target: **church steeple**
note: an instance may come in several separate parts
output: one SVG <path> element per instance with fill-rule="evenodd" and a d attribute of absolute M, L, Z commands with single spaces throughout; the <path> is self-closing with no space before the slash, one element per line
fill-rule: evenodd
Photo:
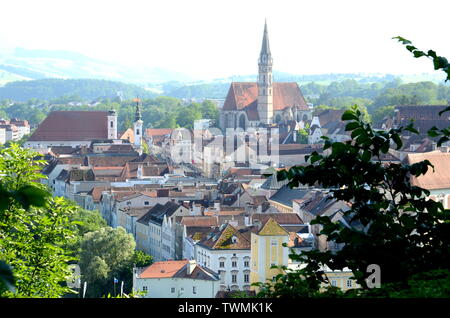
<path fill-rule="evenodd" d="M 267 21 L 265 21 L 264 31 L 263 36 L 262 44 L 259 61 L 259 64 L 265 63 L 272 64 L 272 59 L 270 49 L 268 33 L 267 26 Z"/>
<path fill-rule="evenodd" d="M 140 147 L 142 146 L 143 130 L 143 124 L 140 107 L 140 100 L 137 98 L 133 100 L 136 102 L 135 120 L 134 125 L 134 142 L 135 146 Z"/>
<path fill-rule="evenodd" d="M 135 120 L 135 121 L 142 120 L 141 112 L 139 102 L 140 100 L 137 98 L 135 99 L 136 103 Z"/>
<path fill-rule="evenodd" d="M 260 55 L 258 61 L 259 72 L 258 77 L 258 111 L 261 123 L 268 124 L 272 123 L 273 113 L 273 94 L 272 71 L 272 64 L 273 62 L 270 50 L 269 41 L 268 31 L 267 26 L 267 22 L 265 22 L 264 29 L 262 44 Z"/>

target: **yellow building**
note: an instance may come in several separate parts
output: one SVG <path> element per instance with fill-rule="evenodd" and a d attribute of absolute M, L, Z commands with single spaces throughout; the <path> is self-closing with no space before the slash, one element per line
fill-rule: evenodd
<path fill-rule="evenodd" d="M 289 233 L 272 218 L 269 218 L 260 228 L 258 231 L 251 233 L 251 267 L 250 280 L 251 284 L 258 282 L 262 282 L 264 283 L 282 272 L 282 270 L 277 268 L 276 269 L 270 268 L 274 265 L 279 266 L 287 266 L 289 257 L 289 248 L 283 247 L 283 243 L 289 244 Z M 251 290 L 257 290 L 256 286 L 252 286 Z"/>
<path fill-rule="evenodd" d="M 303 250 L 309 250 L 313 248 L 310 241 L 305 237 L 300 237 L 295 226 L 281 225 L 271 217 L 261 225 L 260 229 L 251 233 L 251 265 L 250 284 L 260 282 L 264 283 L 272 279 L 277 275 L 283 272 L 280 268 L 270 268 L 274 265 L 287 267 L 287 271 L 295 271 L 307 265 L 290 261 L 291 248 L 293 248 L 297 254 Z M 350 269 L 345 268 L 342 270 L 332 270 L 326 266 L 321 269 L 327 277 L 331 286 L 335 286 L 340 288 L 344 291 L 351 289 L 360 287 L 352 278 L 353 274 Z M 251 285 L 251 290 L 259 291 L 257 287 Z M 287 247 L 282 246 L 285 242 Z"/>

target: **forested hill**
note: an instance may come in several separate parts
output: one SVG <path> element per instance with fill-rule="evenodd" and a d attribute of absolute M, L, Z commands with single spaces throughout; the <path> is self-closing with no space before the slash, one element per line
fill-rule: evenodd
<path fill-rule="evenodd" d="M 82 101 L 90 101 L 101 98 L 117 98 L 119 91 L 124 99 L 130 99 L 135 97 L 144 98 L 150 98 L 156 95 L 136 85 L 106 80 L 88 79 L 39 79 L 28 81 L 19 81 L 11 82 L 0 88 L 0 100 L 5 99 L 10 99 L 14 101 L 27 101 L 31 99 L 50 100 L 70 96 L 73 101 L 79 100 Z"/>

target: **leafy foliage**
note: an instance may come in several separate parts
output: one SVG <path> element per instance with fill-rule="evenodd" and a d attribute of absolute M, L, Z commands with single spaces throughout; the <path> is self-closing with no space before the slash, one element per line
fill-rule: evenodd
<path fill-rule="evenodd" d="M 7 267 L 3 266 L 2 280 L 4 283 L 0 286 L 0 296 L 29 297 L 59 297 L 71 290 L 63 284 L 70 273 L 67 265 L 71 258 L 64 247 L 73 234 L 70 228 L 69 215 L 75 210 L 74 206 L 60 198 L 53 198 L 43 185 L 35 181 L 43 176 L 37 172 L 42 166 L 44 161 L 35 159 L 37 154 L 27 149 L 23 149 L 14 143 L 10 148 L 0 149 L 0 194 L 1 198 L 0 215 L 0 259 L 13 268 L 13 273 L 16 287 L 14 291 L 5 282 L 11 283 L 11 273 L 7 271 Z"/>
<path fill-rule="evenodd" d="M 382 156 L 387 153 L 392 144 L 398 149 L 402 147 L 401 134 L 405 131 L 417 133 L 412 124 L 387 131 L 374 130 L 371 125 L 363 120 L 361 111 L 356 107 L 343 113 L 342 120 L 347 121 L 346 130 L 351 132 L 352 140 L 345 142 L 332 142 L 325 136 L 324 150 L 332 150 L 328 155 L 314 152 L 309 156 L 310 164 L 305 166 L 296 166 L 278 173 L 278 180 L 288 179 L 290 187 L 296 187 L 300 184 L 328 188 L 334 199 L 349 203 L 350 209 L 344 214 L 354 226 L 348 228 L 339 223 L 333 223 L 328 216 L 319 216 L 310 223 L 320 225 L 322 229 L 320 234 L 326 236 L 328 241 L 345 244 L 343 248 L 335 253 L 316 250 L 290 255 L 291 259 L 307 264 L 305 268 L 293 273 L 278 277 L 279 283 L 262 285 L 265 295 L 282 296 L 307 296 L 316 295 L 322 283 L 328 283 L 321 270 L 321 266 L 326 265 L 333 270 L 347 267 L 352 270 L 357 281 L 363 289 L 367 288 L 366 282 L 368 265 L 377 264 L 381 267 L 383 283 L 393 283 L 398 288 L 406 288 L 410 279 L 415 275 L 433 270 L 448 269 L 449 260 L 449 210 L 445 210 L 441 203 L 425 198 L 431 193 L 427 190 L 411 185 L 409 177 L 422 175 L 433 168 L 428 160 L 410 165 L 401 163 L 382 163 Z"/>
<path fill-rule="evenodd" d="M 396 39 L 404 45 L 405 45 L 407 50 L 414 54 L 414 58 L 427 57 L 433 60 L 433 65 L 435 70 L 440 70 L 444 71 L 447 75 L 445 82 L 450 81 L 450 65 L 447 59 L 442 56 L 438 56 L 436 52 L 432 50 L 428 50 L 428 52 L 420 51 L 416 47 L 412 45 L 411 41 L 399 36 L 393 38 Z M 432 127 L 428 133 L 429 137 L 434 137 L 441 136 L 438 141 L 437 145 L 440 146 L 445 142 L 450 140 L 450 128 L 443 129 L 439 129 L 436 127 Z M 450 111 L 450 106 L 439 112 L 439 116 L 446 112 Z"/>
<path fill-rule="evenodd" d="M 131 291 L 132 285 L 132 268 L 135 266 L 146 266 L 152 263 L 152 257 L 140 251 L 135 251 L 135 242 L 133 236 L 120 227 L 116 228 L 104 227 L 96 231 L 86 233 L 83 237 L 81 244 L 81 249 L 80 266 L 83 279 L 87 281 L 89 287 L 86 294 L 91 297 L 99 297 L 108 293 L 113 293 L 114 286 L 113 281 L 114 277 L 124 282 L 124 291 Z"/>

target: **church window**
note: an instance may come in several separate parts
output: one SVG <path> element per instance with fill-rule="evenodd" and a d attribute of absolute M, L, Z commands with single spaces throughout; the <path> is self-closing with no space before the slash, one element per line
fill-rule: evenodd
<path fill-rule="evenodd" d="M 113 128 L 113 121 L 110 122 L 110 127 Z"/>
<path fill-rule="evenodd" d="M 140 133 L 138 128 L 136 131 L 136 135 L 139 135 Z"/>

